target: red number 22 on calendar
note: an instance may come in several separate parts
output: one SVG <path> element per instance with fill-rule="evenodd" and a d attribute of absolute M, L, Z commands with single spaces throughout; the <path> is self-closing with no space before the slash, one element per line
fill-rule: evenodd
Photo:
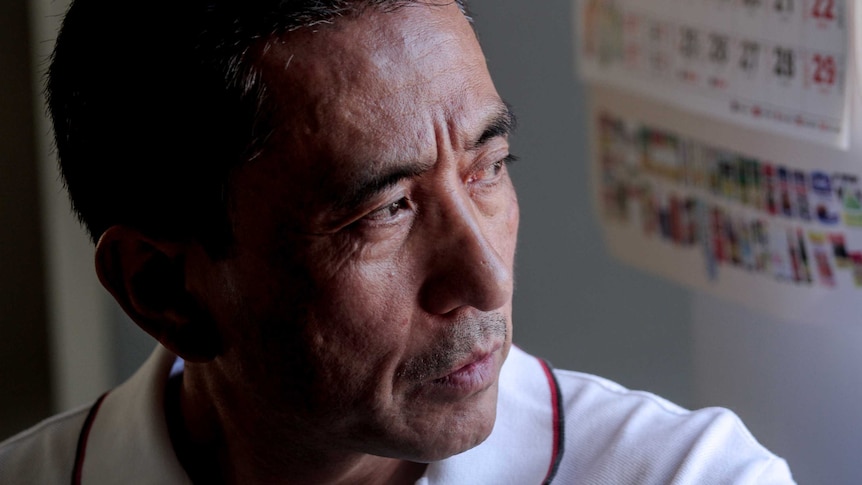
<path fill-rule="evenodd" d="M 815 0 L 811 13 L 813 17 L 822 20 L 834 20 L 836 16 L 835 13 L 835 0 Z"/>

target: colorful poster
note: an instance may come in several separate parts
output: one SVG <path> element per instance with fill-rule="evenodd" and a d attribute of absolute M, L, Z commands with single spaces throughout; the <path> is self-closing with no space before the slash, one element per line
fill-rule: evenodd
<path fill-rule="evenodd" d="M 853 2 L 838 0 L 577 0 L 579 70 L 584 79 L 595 85 L 615 87 L 696 113 L 740 125 L 844 149 L 848 144 L 848 82 Z"/>
<path fill-rule="evenodd" d="M 611 89 L 593 89 L 591 108 L 595 202 L 610 252 L 623 261 L 688 286 L 793 321 L 812 323 L 858 321 L 862 312 L 862 168 L 858 164 L 862 146 L 852 146 L 848 152 L 774 135 L 768 137 L 680 111 L 666 110 L 657 103 Z"/>

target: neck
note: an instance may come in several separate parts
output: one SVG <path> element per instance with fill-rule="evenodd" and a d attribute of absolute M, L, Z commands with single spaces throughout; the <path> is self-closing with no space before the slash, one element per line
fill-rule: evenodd
<path fill-rule="evenodd" d="M 427 465 L 418 463 L 361 453 L 317 448 L 309 445 L 307 433 L 274 433 L 272 427 L 261 429 L 259 418 L 243 419 L 248 415 L 253 416 L 257 413 L 229 413 L 213 404 L 212 394 L 207 392 L 205 387 L 197 385 L 188 368 L 184 374 L 171 379 L 167 389 L 165 405 L 171 441 L 178 459 L 193 483 L 222 484 L 350 484 L 374 485 L 379 484 L 412 484 L 422 476 Z"/>

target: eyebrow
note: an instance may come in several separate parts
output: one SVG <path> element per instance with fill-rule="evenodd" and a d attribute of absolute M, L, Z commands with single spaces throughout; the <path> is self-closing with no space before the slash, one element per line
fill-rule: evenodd
<path fill-rule="evenodd" d="M 434 165 L 433 163 L 416 163 L 397 166 L 385 171 L 360 175 L 359 179 L 336 200 L 334 206 L 338 210 L 349 210 L 361 206 L 376 195 L 397 184 L 402 180 L 417 177 L 432 169 Z M 516 118 L 509 104 L 501 100 L 497 109 L 489 118 L 481 135 L 474 141 L 469 144 L 467 148 L 472 151 L 480 148 L 495 138 L 509 135 L 516 128 Z"/>
<path fill-rule="evenodd" d="M 517 121 L 511 106 L 506 102 L 501 100 L 500 105 L 496 112 L 488 121 L 485 129 L 476 141 L 470 145 L 470 149 L 474 150 L 480 148 L 488 142 L 498 137 L 508 136 L 513 132 L 517 125 Z"/>

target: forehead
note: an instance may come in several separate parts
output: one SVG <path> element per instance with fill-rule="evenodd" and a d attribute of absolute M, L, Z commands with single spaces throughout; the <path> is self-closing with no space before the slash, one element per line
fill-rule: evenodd
<path fill-rule="evenodd" d="M 289 33 L 271 46 L 261 65 L 277 110 L 277 130 L 282 138 L 286 137 L 292 146 L 300 146 L 320 135 L 327 138 L 326 146 L 336 150 L 340 141 L 350 146 L 351 153 L 359 155 L 367 150 L 369 158 L 378 159 L 395 149 L 399 158 L 403 158 L 405 149 L 427 144 L 429 135 L 434 135 L 427 128 L 444 117 L 453 125 L 468 124 L 462 118 L 469 116 L 476 97 L 496 98 L 481 51 L 470 24 L 455 5 L 431 6 L 416 3 L 390 12 L 368 10 L 356 18 L 339 19 L 314 31 L 305 30 Z M 325 148 L 321 142 L 315 148 Z"/>

